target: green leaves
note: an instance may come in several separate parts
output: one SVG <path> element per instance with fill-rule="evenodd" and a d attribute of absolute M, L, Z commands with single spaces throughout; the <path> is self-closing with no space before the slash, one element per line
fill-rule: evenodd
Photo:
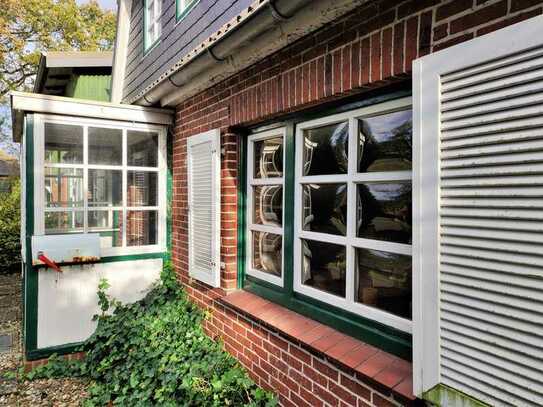
<path fill-rule="evenodd" d="M 0 193 L 0 273 L 11 270 L 15 266 L 21 262 L 20 231 L 20 184 L 18 180 L 13 180 L 12 188 L 10 193 Z"/>
<path fill-rule="evenodd" d="M 204 315 L 189 301 L 177 282 L 172 266 L 168 263 L 164 268 L 161 280 L 146 297 L 137 303 L 125 305 L 117 304 L 111 314 L 107 313 L 112 302 L 106 291 L 108 287 L 107 281 L 101 281 L 98 294 L 103 313 L 98 318 L 98 328 L 85 345 L 86 359 L 78 364 L 78 369 L 70 367 L 76 376 L 83 372 L 93 380 L 85 406 L 102 406 L 110 403 L 121 406 L 239 406 L 243 405 L 258 406 L 272 406 L 276 404 L 274 397 L 256 385 L 233 357 L 223 351 L 220 345 L 206 336 L 200 324 Z M 43 371 L 39 374 L 67 374 L 70 370 L 60 370 L 56 367 L 48 373 Z"/>

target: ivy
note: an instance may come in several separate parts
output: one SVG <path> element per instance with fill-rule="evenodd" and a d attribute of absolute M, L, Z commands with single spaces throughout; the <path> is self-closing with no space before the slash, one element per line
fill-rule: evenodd
<path fill-rule="evenodd" d="M 91 378 L 88 397 L 83 406 L 103 406 L 111 402 L 115 405 L 136 406 L 158 405 L 163 406 L 276 406 L 276 401 L 272 394 L 258 387 L 234 358 L 222 350 L 221 344 L 210 339 L 200 326 L 205 315 L 190 302 L 177 282 L 172 267 L 168 263 L 162 272 L 161 281 L 141 300 L 132 304 L 123 305 L 112 299 L 107 293 L 108 283 L 101 280 L 98 293 L 101 314 L 95 317 L 98 321 L 97 329 L 83 347 L 87 357 L 81 361 L 68 361 L 53 356 L 47 365 L 38 368 L 26 375 L 27 379 L 66 376 Z"/>

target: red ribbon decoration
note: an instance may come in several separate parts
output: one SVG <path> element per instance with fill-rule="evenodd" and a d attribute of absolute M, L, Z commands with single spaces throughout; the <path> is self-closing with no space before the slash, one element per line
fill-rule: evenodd
<path fill-rule="evenodd" d="M 53 261 L 51 260 L 42 253 L 41 252 L 38 256 L 38 259 L 50 268 L 51 268 L 58 272 L 62 272 L 62 271 L 58 265 Z"/>

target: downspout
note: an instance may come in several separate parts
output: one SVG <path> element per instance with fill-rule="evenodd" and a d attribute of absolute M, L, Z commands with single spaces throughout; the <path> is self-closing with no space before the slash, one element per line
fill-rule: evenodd
<path fill-rule="evenodd" d="M 128 42 L 130 25 L 130 13 L 132 2 L 132 0 L 118 0 L 117 25 L 116 37 L 114 49 L 111 86 L 111 96 L 110 101 L 113 103 L 121 103 L 122 97 L 127 57 Z"/>
<path fill-rule="evenodd" d="M 181 101 L 245 68 L 296 40 L 368 1 L 368 0 L 305 0 L 266 0 L 260 2 L 254 11 L 254 15 L 238 28 L 231 27 L 232 32 L 218 41 L 210 40 L 207 47 L 203 44 L 191 58 L 189 54 L 187 63 L 181 60 L 175 73 L 159 79 L 159 83 L 142 96 L 128 102 L 146 106 L 158 104 L 162 106 L 174 106 Z"/>

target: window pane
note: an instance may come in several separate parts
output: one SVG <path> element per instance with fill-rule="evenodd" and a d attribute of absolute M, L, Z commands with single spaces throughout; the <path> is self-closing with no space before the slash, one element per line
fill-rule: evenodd
<path fill-rule="evenodd" d="M 45 190 L 45 201 L 46 207 L 83 207 L 83 169 L 61 168 L 46 168 L 44 184 Z"/>
<path fill-rule="evenodd" d="M 412 313 L 412 302 L 411 257 L 397 254 L 373 250 L 357 249 L 358 277 L 358 288 L 355 294 L 358 302 L 386 311 L 404 318 L 411 319 Z"/>
<path fill-rule="evenodd" d="M 304 230 L 346 236 L 347 214 L 347 184 L 305 184 L 303 187 L 303 217 L 302 221 Z"/>
<path fill-rule="evenodd" d="M 346 288 L 346 247 L 329 243 L 310 240 L 302 240 L 302 283 L 315 288 L 338 296 L 345 297 Z"/>
<path fill-rule="evenodd" d="M 358 171 L 363 172 L 394 171 L 407 170 L 411 170 L 412 152 L 412 114 L 411 110 L 406 110 L 387 114 L 365 119 L 359 121 L 359 134 Z"/>
<path fill-rule="evenodd" d="M 127 134 L 128 156 L 128 166 L 158 167 L 158 134 L 156 133 L 143 132 L 139 131 L 128 131 Z"/>
<path fill-rule="evenodd" d="M 108 211 L 89 211 L 88 216 L 88 231 L 94 233 L 98 232 L 100 235 L 100 239 L 101 247 L 105 248 L 116 247 L 122 247 L 122 210 L 110 210 Z"/>
<path fill-rule="evenodd" d="M 259 186 L 253 187 L 253 204 L 254 208 L 253 213 L 253 223 L 277 226 L 281 226 L 282 224 L 283 203 L 282 198 L 282 186 L 276 185 L 270 186 Z"/>
<path fill-rule="evenodd" d="M 128 206 L 156 206 L 158 201 L 157 197 L 158 193 L 158 175 L 156 172 L 134 171 L 128 171 L 128 183 L 127 188 Z"/>
<path fill-rule="evenodd" d="M 88 207 L 111 206 L 122 206 L 122 171 L 117 170 L 88 169 Z"/>
<path fill-rule="evenodd" d="M 157 244 L 158 238 L 158 211 L 127 211 L 127 218 L 126 232 L 127 236 L 127 246 L 135 246 L 152 245 Z"/>
<path fill-rule="evenodd" d="M 51 123 L 45 123 L 44 127 L 45 135 L 45 162 L 50 163 L 58 163 L 79 164 L 83 164 L 83 130 L 82 126 Z"/>
<path fill-rule="evenodd" d="M 303 175 L 343 174 L 348 172 L 348 122 L 335 124 L 304 131 L 303 150 Z"/>
<path fill-rule="evenodd" d="M 282 236 L 272 233 L 256 232 L 252 232 L 252 241 L 253 245 L 252 254 L 252 268 L 266 273 L 280 277 L 282 274 Z"/>
<path fill-rule="evenodd" d="M 254 141 L 254 178 L 262 178 L 283 177 L 283 137 L 275 137 L 269 139 Z"/>
<path fill-rule="evenodd" d="M 67 211 L 65 212 L 45 212 L 45 234 L 58 234 L 76 232 L 84 232 L 84 211 L 75 211 L 73 212 Z"/>
<path fill-rule="evenodd" d="M 382 240 L 400 243 L 411 244 L 412 240 L 412 232 L 411 228 L 412 220 L 412 190 L 411 183 L 369 183 L 358 185 L 358 197 L 357 201 L 358 209 L 358 227 L 357 236 L 363 238 Z"/>
<path fill-rule="evenodd" d="M 122 165 L 122 130 L 118 129 L 88 127 L 88 160 L 89 164 L 112 165 Z"/>

